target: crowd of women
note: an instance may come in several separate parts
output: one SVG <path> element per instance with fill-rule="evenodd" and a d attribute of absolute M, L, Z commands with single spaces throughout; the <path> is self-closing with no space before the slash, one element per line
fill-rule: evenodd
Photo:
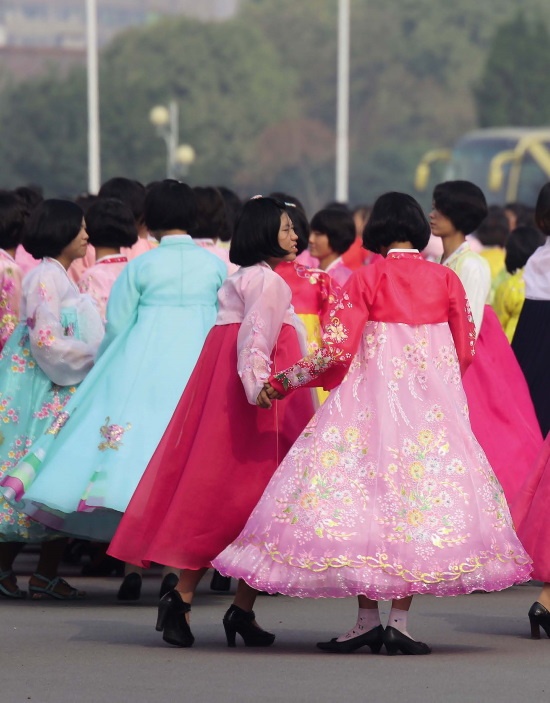
<path fill-rule="evenodd" d="M 430 647 L 409 635 L 407 616 L 414 594 L 445 596 L 501 590 L 537 578 L 545 585 L 529 612 L 532 636 L 550 632 L 550 531 L 545 511 L 550 482 L 550 379 L 545 365 L 550 346 L 550 183 L 542 189 L 534 212 L 517 204 L 488 208 L 482 190 L 467 181 L 447 181 L 435 187 L 429 220 L 413 197 L 395 192 L 380 196 L 372 207 L 329 203 L 309 220 L 300 201 L 282 192 L 241 201 L 228 188 L 196 187 L 170 179 L 145 186 L 124 177 L 105 182 L 97 196 L 46 200 L 32 187 L 0 192 L 0 596 L 14 600 L 25 598 L 13 566 L 25 543 L 40 544 L 38 562 L 27 586 L 31 599 L 78 600 L 85 595 L 58 575 L 68 538 L 109 544 L 107 559 L 125 564 L 119 600 L 139 599 L 143 569 L 154 563 L 164 567 L 156 627 L 166 642 L 183 648 L 194 645 L 189 616 L 196 587 L 211 566 L 220 579 L 238 579 L 234 600 L 222 619 L 228 645 L 271 646 L 276 638 L 257 624 L 253 608 L 258 592 L 313 598 L 358 597 L 358 617 L 349 631 L 317 645 L 322 651 L 348 653 L 367 646 L 373 653 L 429 654 Z M 389 621 L 382 626 L 378 603 L 392 600 Z"/>

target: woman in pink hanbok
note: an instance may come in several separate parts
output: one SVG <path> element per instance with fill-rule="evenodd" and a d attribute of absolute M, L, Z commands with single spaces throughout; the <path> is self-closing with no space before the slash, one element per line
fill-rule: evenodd
<path fill-rule="evenodd" d="M 366 248 L 382 254 L 385 259 L 355 272 L 333 309 L 321 349 L 286 370 L 272 376 L 257 400 L 264 407 L 300 388 L 320 384 L 333 391 L 287 454 L 238 538 L 212 562 L 222 574 L 244 579 L 252 588 L 302 597 L 359 597 L 359 615 L 354 627 L 339 637 L 317 644 L 323 651 L 347 653 L 365 646 L 378 653 L 384 644 L 388 653 L 429 654 L 429 645 L 413 640 L 407 630 L 407 613 L 414 594 L 457 595 L 479 590 L 494 591 L 528 580 L 531 571 L 530 560 L 516 536 L 502 490 L 468 423 L 467 403 L 461 379 L 474 354 L 474 328 L 463 288 L 455 272 L 424 260 L 419 252 L 427 242 L 431 231 L 419 205 L 408 195 L 390 192 L 377 200 L 364 234 Z M 382 628 L 378 608 L 379 600 L 393 600 L 387 628 Z"/>
<path fill-rule="evenodd" d="M 349 250 L 355 239 L 355 224 L 351 214 L 346 210 L 328 208 L 319 211 L 313 217 L 310 224 L 309 253 L 319 261 L 318 268 L 330 275 L 339 286 L 343 286 L 351 276 L 352 272 L 343 262 L 342 255 Z"/>
<path fill-rule="evenodd" d="M 131 210 L 121 200 L 110 198 L 100 198 L 89 209 L 86 215 L 86 227 L 90 244 L 95 248 L 95 264 L 86 270 L 77 284 L 80 292 L 89 294 L 95 301 L 104 323 L 106 323 L 106 310 L 111 288 L 128 261 L 127 257 L 121 254 L 121 247 L 130 247 L 137 242 L 137 231 Z"/>
<path fill-rule="evenodd" d="M 490 267 L 486 260 L 471 250 L 466 234 L 474 230 L 483 220 L 487 211 L 486 199 L 479 187 L 467 181 L 449 181 L 436 186 L 433 195 L 433 208 L 430 214 L 431 232 L 441 239 L 444 252 L 440 263 L 456 272 L 464 286 L 476 329 L 476 356 L 463 381 L 468 402 L 470 422 L 475 435 L 504 490 L 509 506 L 515 499 L 518 491 L 529 474 L 543 444 L 543 440 L 526 380 L 494 310 L 489 304 L 491 287 Z"/>
<path fill-rule="evenodd" d="M 208 187 L 194 187 L 193 191 L 197 205 L 197 222 L 191 233 L 195 243 L 214 254 L 224 262 L 227 267 L 228 276 L 236 272 L 239 267 L 232 263 L 229 258 L 229 249 L 219 246 L 218 241 L 219 237 L 222 241 L 229 239 L 229 228 L 224 200 L 221 194 L 217 188 L 206 186 Z"/>
<path fill-rule="evenodd" d="M 149 566 L 151 562 L 169 564 L 182 570 L 179 585 L 160 600 L 157 628 L 166 642 L 182 647 L 192 647 L 194 639 L 188 624 L 194 591 L 213 560 L 239 533 L 279 463 L 314 412 L 310 390 L 299 391 L 286 406 L 268 414 L 257 407 L 256 400 L 272 369 L 283 369 L 302 355 L 300 340 L 301 326 L 291 306 L 291 290 L 273 269 L 281 260 L 296 258 L 296 235 L 282 203 L 261 196 L 246 203 L 236 224 L 230 251 L 232 261 L 241 268 L 224 282 L 218 293 L 218 316 L 170 422 L 135 491 L 108 550 L 113 557 L 138 565 Z M 234 645 L 237 632 L 248 646 L 270 646 L 276 637 L 258 627 L 252 609 L 257 592 L 240 582 L 233 604 L 223 618 L 229 647 Z"/>
<path fill-rule="evenodd" d="M 22 287 L 22 272 L 15 260 L 16 249 L 20 241 L 25 220 L 25 211 L 20 199 L 13 193 L 1 190 L 0 195 L 0 353 L 19 321 L 19 317 Z"/>

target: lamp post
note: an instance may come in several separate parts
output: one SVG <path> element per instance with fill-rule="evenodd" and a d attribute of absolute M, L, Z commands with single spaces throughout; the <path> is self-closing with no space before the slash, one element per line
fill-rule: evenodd
<path fill-rule="evenodd" d="M 158 105 L 152 108 L 149 115 L 150 122 L 155 126 L 158 136 L 162 138 L 165 142 L 167 151 L 167 161 L 166 170 L 167 178 L 174 178 L 187 175 L 190 165 L 195 161 L 195 152 L 192 146 L 185 144 L 179 145 L 179 113 L 177 101 L 171 100 L 167 107 L 163 105 Z"/>
<path fill-rule="evenodd" d="M 336 200 L 344 202 L 348 201 L 349 181 L 349 95 L 350 53 L 350 0 L 339 0 L 338 11 L 338 50 L 337 73 L 337 114 L 336 137 Z"/>
<path fill-rule="evenodd" d="M 98 192 L 100 185 L 100 163 L 99 110 L 98 72 L 97 39 L 97 11 L 96 0 L 86 0 L 86 35 L 87 57 L 87 102 L 88 124 L 88 192 L 93 195 Z"/>

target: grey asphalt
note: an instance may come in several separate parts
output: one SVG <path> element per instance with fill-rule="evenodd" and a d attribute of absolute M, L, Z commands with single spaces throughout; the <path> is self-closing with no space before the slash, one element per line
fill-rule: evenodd
<path fill-rule="evenodd" d="M 209 575 L 201 586 L 192 611 L 192 627 L 197 641 L 191 650 L 166 646 L 154 628 L 160 572 L 145 575 L 141 601 L 124 605 L 115 599 L 120 578 L 79 578 L 73 566 L 62 573 L 75 585 L 88 591 L 86 600 L 76 603 L 13 601 L 0 599 L 0 703 L 219 703 L 401 703 L 550 703 L 550 641 L 544 634 L 540 641 L 531 640 L 527 612 L 540 587 L 533 583 L 493 594 L 475 594 L 453 598 L 418 597 L 409 618 L 410 633 L 434 647 L 432 655 L 415 657 L 372 655 L 365 649 L 351 655 L 326 654 L 315 649 L 315 642 L 333 637 L 352 625 L 357 612 L 354 600 L 306 600 L 260 596 L 255 609 L 260 623 L 278 636 L 274 646 L 267 649 L 246 649 L 241 643 L 235 650 L 226 647 L 221 620 L 232 596 L 209 591 Z M 17 569 L 24 587 L 33 556 L 22 557 Z M 387 616 L 389 604 L 383 603 L 383 613 Z"/>

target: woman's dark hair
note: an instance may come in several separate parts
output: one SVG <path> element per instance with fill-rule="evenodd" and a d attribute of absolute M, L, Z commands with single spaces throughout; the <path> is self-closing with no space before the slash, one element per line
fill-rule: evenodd
<path fill-rule="evenodd" d="M 180 230 L 188 232 L 195 227 L 197 212 L 196 200 L 192 190 L 188 185 L 172 179 L 167 179 L 151 187 L 146 196 L 144 207 L 144 220 L 147 227 L 152 233 L 170 230 Z"/>
<path fill-rule="evenodd" d="M 252 198 L 244 204 L 236 223 L 230 247 L 230 262 L 240 266 L 249 266 L 271 258 L 284 258 L 289 252 L 281 248 L 278 242 L 278 236 L 281 226 L 281 216 L 286 210 L 283 203 L 268 197 Z"/>
<path fill-rule="evenodd" d="M 478 227 L 475 235 L 482 245 L 486 247 L 505 247 L 507 239 L 509 235 L 509 222 L 505 213 L 505 209 L 497 205 L 489 206 L 487 216 Z"/>
<path fill-rule="evenodd" d="M 546 236 L 550 236 L 550 182 L 544 185 L 539 193 L 535 209 L 535 220 L 538 227 Z"/>
<path fill-rule="evenodd" d="M 126 204 L 116 198 L 100 198 L 88 208 L 85 218 L 89 241 L 94 247 L 130 247 L 137 242 L 138 234 L 135 220 L 132 212 Z"/>
<path fill-rule="evenodd" d="M 13 192 L 5 191 L 0 191 L 0 248 L 7 249 L 12 249 L 16 247 L 20 244 L 26 218 L 26 209 L 24 204 L 20 198 Z"/>
<path fill-rule="evenodd" d="M 444 182 L 436 186 L 433 193 L 433 204 L 438 211 L 450 220 L 456 229 L 466 235 L 475 231 L 479 226 L 488 213 L 486 199 L 479 187 L 468 181 L 457 180 Z"/>
<path fill-rule="evenodd" d="M 97 195 L 90 194 L 84 191 L 74 198 L 74 202 L 83 210 L 85 217 L 90 207 L 99 199 Z"/>
<path fill-rule="evenodd" d="M 60 254 L 66 246 L 72 242 L 79 233 L 82 226 L 83 212 L 79 206 L 68 200 L 51 199 L 45 200 L 34 209 L 23 234 L 23 246 L 34 258 L 39 259 L 47 256 L 55 258 Z"/>
<path fill-rule="evenodd" d="M 510 234 L 507 240 L 505 262 L 506 269 L 509 273 L 513 273 L 517 270 L 523 268 L 536 249 L 545 243 L 545 235 L 535 227 L 521 226 L 513 230 Z"/>
<path fill-rule="evenodd" d="M 374 203 L 370 216 L 363 233 L 363 246 L 372 252 L 380 253 L 382 247 L 388 247 L 395 242 L 410 242 L 412 246 L 420 251 L 425 248 L 429 240 L 431 232 L 429 224 L 418 202 L 408 194 L 397 192 L 389 192 L 379 197 Z"/>
<path fill-rule="evenodd" d="M 356 232 L 354 220 L 349 210 L 338 209 L 334 208 L 329 208 L 321 210 L 314 215 L 310 223 L 311 231 L 325 234 L 328 238 L 329 245 L 333 251 L 339 254 L 345 253 L 353 243 L 356 237 Z"/>
<path fill-rule="evenodd" d="M 131 210 L 136 223 L 140 223 L 143 219 L 143 212 L 146 193 L 145 187 L 139 181 L 129 179 L 122 177 L 115 177 L 105 182 L 101 187 L 98 194 L 98 198 L 114 198 L 119 200 L 126 204 Z"/>
<path fill-rule="evenodd" d="M 226 215 L 228 227 L 227 239 L 225 239 L 221 236 L 218 238 L 222 241 L 230 241 L 234 228 L 236 220 L 241 210 L 243 203 L 237 194 L 232 190 L 224 186 L 218 186 L 217 188 L 223 198 L 226 211 Z"/>
<path fill-rule="evenodd" d="M 269 194 L 269 198 L 270 197 L 280 202 L 282 202 L 286 205 L 290 204 L 295 206 L 300 209 L 305 213 L 305 209 L 301 201 L 296 197 L 287 193 L 281 192 L 274 192 Z"/>
<path fill-rule="evenodd" d="M 218 189 L 213 187 L 194 187 L 193 190 L 197 206 L 197 212 L 196 225 L 190 233 L 192 237 L 197 238 L 221 239 L 223 241 L 228 241 L 230 237 L 225 205 L 224 201 Z"/>

